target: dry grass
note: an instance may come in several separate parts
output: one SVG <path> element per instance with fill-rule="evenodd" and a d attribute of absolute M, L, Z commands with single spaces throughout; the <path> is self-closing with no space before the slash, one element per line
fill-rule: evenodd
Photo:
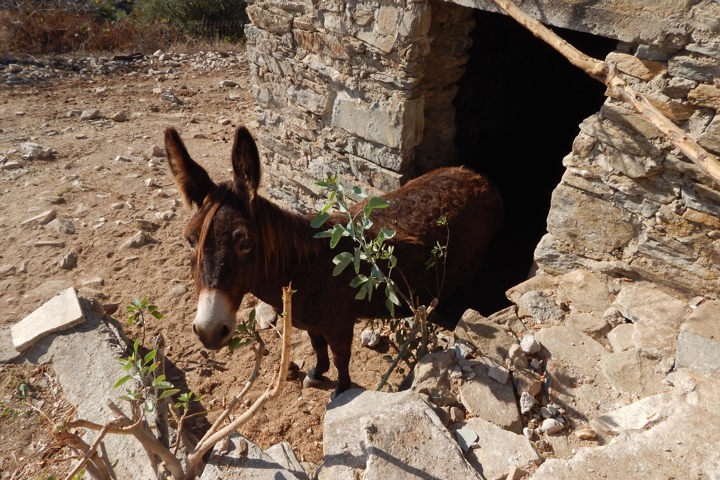
<path fill-rule="evenodd" d="M 18 54 L 114 52 L 130 53 L 139 52 L 146 53 L 161 49 L 177 48 L 184 50 L 217 48 L 224 45 L 230 45 L 227 42 L 190 38 L 178 29 L 166 24 L 143 24 L 130 18 L 113 21 L 105 21 L 99 20 L 89 13 L 58 10 L 45 10 L 29 9 L 21 10 L 8 9 L 0 11 L 0 54 Z"/>

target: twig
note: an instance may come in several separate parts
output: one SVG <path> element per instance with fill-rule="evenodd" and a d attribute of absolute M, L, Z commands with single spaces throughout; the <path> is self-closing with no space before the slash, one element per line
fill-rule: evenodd
<path fill-rule="evenodd" d="M 290 341 L 292 326 L 292 311 L 291 300 L 292 292 L 291 285 L 283 288 L 283 300 L 284 312 L 282 316 L 283 320 L 283 338 L 279 371 L 265 391 L 246 411 L 221 429 L 217 430 L 201 439 L 193 450 L 188 454 L 186 471 L 188 478 L 194 478 L 204 455 L 217 443 L 234 432 L 249 419 L 268 401 L 272 399 L 282 390 L 287 376 L 289 363 Z M 222 414 L 223 419 L 231 412 L 229 407 Z M 236 402 L 230 403 L 234 407 Z"/>
<path fill-rule="evenodd" d="M 88 448 L 83 457 L 75 466 L 71 472 L 66 476 L 65 480 L 71 480 L 74 475 L 80 470 L 95 452 L 103 438 L 108 432 L 109 428 L 109 424 L 107 424 L 101 428 L 101 429 L 92 445 Z"/>
<path fill-rule="evenodd" d="M 616 74 L 615 67 L 604 62 L 586 55 L 567 42 L 536 20 L 531 17 L 510 0 L 492 0 L 492 2 L 532 33 L 564 56 L 568 61 L 608 87 L 607 96 L 621 99 L 633 106 L 637 112 L 651 123 L 667 137 L 671 143 L 708 175 L 720 186 L 720 160 L 702 147 L 683 130 L 676 125 L 649 102 L 646 96 L 636 91 L 626 84 L 624 80 Z"/>

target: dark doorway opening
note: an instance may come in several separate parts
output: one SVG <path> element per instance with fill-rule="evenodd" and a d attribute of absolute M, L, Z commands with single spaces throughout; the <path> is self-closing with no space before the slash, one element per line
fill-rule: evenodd
<path fill-rule="evenodd" d="M 476 27 L 471 34 L 473 43 L 468 64 L 455 100 L 457 132 L 456 140 L 459 162 L 471 168 L 486 173 L 500 189 L 505 205 L 505 224 L 491 251 L 470 300 L 472 307 L 487 315 L 510 305 L 504 293 L 508 288 L 525 280 L 533 265 L 533 251 L 545 232 L 552 191 L 558 184 L 564 171 L 562 160 L 569 152 L 583 119 L 599 110 L 604 100 L 605 87 L 572 65 L 556 52 L 507 16 L 479 11 L 474 12 Z M 602 59 L 617 46 L 617 40 L 556 28 L 558 34 L 587 54 Z"/>

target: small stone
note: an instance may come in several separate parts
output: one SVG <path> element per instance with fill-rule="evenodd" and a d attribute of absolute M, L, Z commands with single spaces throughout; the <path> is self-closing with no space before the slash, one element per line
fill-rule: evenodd
<path fill-rule="evenodd" d="M 536 403 L 536 399 L 527 392 L 522 392 L 519 402 L 520 406 L 520 410 L 522 414 L 526 414 L 526 413 L 530 412 Z"/>
<path fill-rule="evenodd" d="M 528 427 L 524 427 L 523 430 L 523 436 L 529 440 L 532 439 L 533 436 L 535 432 L 534 433 L 534 429 Z"/>
<path fill-rule="evenodd" d="M 27 219 L 21 222 L 20 225 L 22 226 L 31 224 L 36 225 L 45 225 L 51 222 L 55 218 L 57 213 L 54 209 L 50 209 Z"/>
<path fill-rule="evenodd" d="M 56 240 L 38 240 L 40 241 L 36 241 L 33 245 L 36 247 L 57 247 L 61 248 L 65 246 L 65 242 Z"/>
<path fill-rule="evenodd" d="M 277 313 L 272 306 L 266 303 L 262 302 L 255 307 L 255 318 L 259 329 L 266 329 L 270 328 L 277 323 Z"/>
<path fill-rule="evenodd" d="M 115 113 L 109 118 L 115 122 L 125 122 L 128 120 L 128 116 L 126 112 L 124 111 L 119 111 Z"/>
<path fill-rule="evenodd" d="M 576 437 L 581 440 L 593 440 L 597 439 L 597 433 L 589 427 L 585 426 L 575 432 Z"/>
<path fill-rule="evenodd" d="M 238 86 L 239 85 L 235 82 L 230 80 L 223 80 L 219 82 L 219 86 L 222 88 L 234 88 Z"/>
<path fill-rule="evenodd" d="M 99 287 L 104 285 L 104 279 L 100 277 L 92 277 L 81 280 L 81 285 L 88 287 Z"/>
<path fill-rule="evenodd" d="M 144 185 L 149 188 L 158 188 L 159 186 L 153 178 L 148 178 L 144 181 Z"/>
<path fill-rule="evenodd" d="M 127 240 L 121 245 L 120 249 L 135 248 L 139 248 L 145 245 L 149 242 L 149 238 L 145 232 L 141 230 L 136 233 L 133 237 Z"/>
<path fill-rule="evenodd" d="M 520 370 L 528 368 L 528 362 L 524 354 L 520 345 L 515 342 L 508 350 L 508 360 L 510 364 L 514 370 Z"/>
<path fill-rule="evenodd" d="M 26 142 L 19 145 L 23 152 L 23 158 L 26 160 L 49 160 L 54 158 L 55 152 L 53 148 L 49 147 L 45 147 L 36 143 Z"/>
<path fill-rule="evenodd" d="M 180 297 L 186 293 L 187 293 L 187 288 L 183 285 L 175 285 L 168 291 L 168 295 L 172 298 L 176 298 Z"/>
<path fill-rule="evenodd" d="M 221 118 L 223 119 L 219 119 L 218 122 L 219 124 L 225 126 L 231 124 L 231 120 L 226 118 Z"/>
<path fill-rule="evenodd" d="M 465 420 L 465 412 L 460 408 L 456 406 L 453 406 L 449 408 L 449 412 L 450 422 L 453 423 L 461 422 Z"/>
<path fill-rule="evenodd" d="M 370 348 L 372 348 L 378 345 L 380 341 L 380 336 L 379 331 L 368 327 L 363 330 L 360 335 L 360 339 L 361 345 Z"/>
<path fill-rule="evenodd" d="M 175 216 L 175 212 L 171 211 L 165 211 L 161 212 L 156 212 L 154 217 L 158 220 L 167 221 L 172 220 Z"/>
<path fill-rule="evenodd" d="M 461 343 L 456 343 L 454 347 L 454 352 L 456 361 L 460 362 L 466 359 L 472 352 L 471 347 Z"/>
<path fill-rule="evenodd" d="M 157 145 L 153 145 L 150 150 L 150 156 L 155 157 L 163 158 L 167 156 L 166 155 L 165 149 Z"/>
<path fill-rule="evenodd" d="M 73 221 L 69 219 L 55 218 L 47 224 L 47 227 L 52 229 L 58 233 L 73 235 L 76 232 L 75 225 Z"/>
<path fill-rule="evenodd" d="M 531 334 L 526 334 L 522 339 L 520 345 L 523 352 L 527 354 L 533 354 L 538 353 L 541 349 L 541 344 L 536 340 L 535 336 Z"/>
<path fill-rule="evenodd" d="M 61 259 L 59 264 L 60 268 L 67 270 L 71 270 L 77 266 L 78 257 L 75 252 L 70 252 Z"/>
<path fill-rule="evenodd" d="M 95 108 L 91 109 L 89 109 L 83 110 L 81 114 L 80 115 L 80 120 L 86 120 L 84 121 L 95 120 L 101 118 L 100 111 L 99 109 Z"/>
<path fill-rule="evenodd" d="M 121 155 L 117 155 L 114 160 L 117 162 L 132 162 L 132 158 L 125 156 Z"/>
<path fill-rule="evenodd" d="M 539 428 L 540 431 L 551 435 L 560 432 L 565 427 L 559 421 L 553 418 L 548 418 L 544 420 Z"/>
<path fill-rule="evenodd" d="M 4 264 L 0 266 L 0 278 L 4 278 L 5 277 L 14 275 L 16 272 L 16 268 L 14 265 Z"/>
<path fill-rule="evenodd" d="M 456 438 L 460 447 L 464 452 L 468 452 L 477 441 L 479 437 L 475 431 L 468 427 L 464 427 L 456 430 Z"/>
<path fill-rule="evenodd" d="M 506 368 L 492 365 L 488 366 L 488 376 L 498 382 L 502 384 L 506 384 L 509 378 L 510 374 Z"/>

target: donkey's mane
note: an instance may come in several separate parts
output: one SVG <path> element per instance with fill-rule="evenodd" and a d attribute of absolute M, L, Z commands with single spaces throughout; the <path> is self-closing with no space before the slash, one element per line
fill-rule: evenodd
<path fill-rule="evenodd" d="M 290 266 L 308 266 L 318 254 L 318 243 L 313 241 L 313 231 L 306 216 L 286 210 L 258 194 L 252 201 L 252 214 L 257 226 L 263 250 L 265 276 L 269 277 L 278 272 L 286 272 Z"/>

